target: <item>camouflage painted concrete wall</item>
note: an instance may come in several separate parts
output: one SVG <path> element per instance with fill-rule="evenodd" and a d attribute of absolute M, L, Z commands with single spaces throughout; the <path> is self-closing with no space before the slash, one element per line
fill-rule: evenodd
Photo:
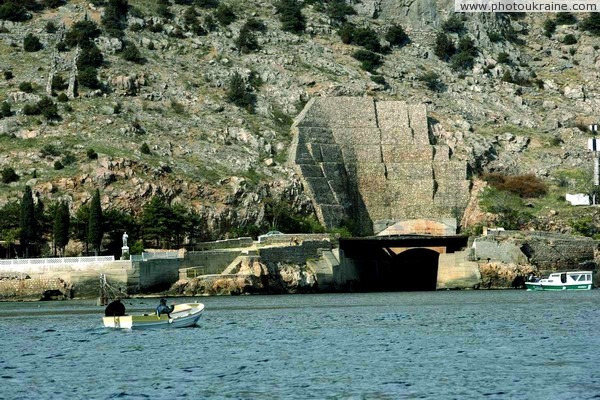
<path fill-rule="evenodd" d="M 453 217 L 457 211 L 465 208 L 469 196 L 470 182 L 467 178 L 467 162 L 451 160 L 449 148 L 444 145 L 431 145 L 425 105 L 412 105 L 399 101 L 378 102 L 371 98 L 335 97 L 335 98 L 312 98 L 296 119 L 292 129 L 294 139 L 290 151 L 290 161 L 302 178 L 306 190 L 312 198 L 318 218 L 326 227 L 336 227 L 347 217 L 359 223 L 364 233 L 377 233 L 396 222 L 407 219 Z"/>

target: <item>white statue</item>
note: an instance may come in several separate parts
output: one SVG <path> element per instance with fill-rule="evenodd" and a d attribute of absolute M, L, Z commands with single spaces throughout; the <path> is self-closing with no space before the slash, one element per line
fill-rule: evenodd
<path fill-rule="evenodd" d="M 126 232 L 125 231 L 122 237 L 123 245 L 123 247 L 127 247 L 127 242 L 128 236 Z"/>

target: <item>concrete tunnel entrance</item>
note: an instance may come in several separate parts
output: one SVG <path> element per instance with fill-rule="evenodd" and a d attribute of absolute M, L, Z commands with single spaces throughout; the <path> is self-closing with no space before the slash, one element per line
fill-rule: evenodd
<path fill-rule="evenodd" d="M 340 249 L 344 251 L 344 259 L 356 270 L 359 280 L 356 284 L 356 289 L 360 291 L 436 291 L 440 253 L 453 252 L 458 250 L 466 245 L 467 238 L 461 237 L 400 236 L 396 237 L 381 237 L 340 239 Z"/>

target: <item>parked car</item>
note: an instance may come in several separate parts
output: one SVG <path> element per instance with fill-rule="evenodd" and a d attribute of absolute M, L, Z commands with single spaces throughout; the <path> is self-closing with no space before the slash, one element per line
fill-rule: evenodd
<path fill-rule="evenodd" d="M 258 236 L 258 241 L 261 242 L 265 239 L 271 237 L 276 236 L 283 235 L 285 234 L 279 231 L 270 231 L 265 234 Z"/>

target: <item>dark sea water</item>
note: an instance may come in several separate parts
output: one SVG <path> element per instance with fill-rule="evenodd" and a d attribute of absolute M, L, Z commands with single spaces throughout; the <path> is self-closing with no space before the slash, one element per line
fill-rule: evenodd
<path fill-rule="evenodd" d="M 200 327 L 150 331 L 113 331 L 101 327 L 102 308 L 89 301 L 72 301 L 45 303 L 0 303 L 0 399 L 138 399 L 219 398 L 252 399 L 402 399 L 406 398 L 455 399 L 577 399 L 600 398 L 600 290 L 580 292 L 476 291 L 224 297 L 195 298 L 207 306 Z M 125 300 L 129 311 L 146 311 L 157 306 L 157 299 Z"/>

